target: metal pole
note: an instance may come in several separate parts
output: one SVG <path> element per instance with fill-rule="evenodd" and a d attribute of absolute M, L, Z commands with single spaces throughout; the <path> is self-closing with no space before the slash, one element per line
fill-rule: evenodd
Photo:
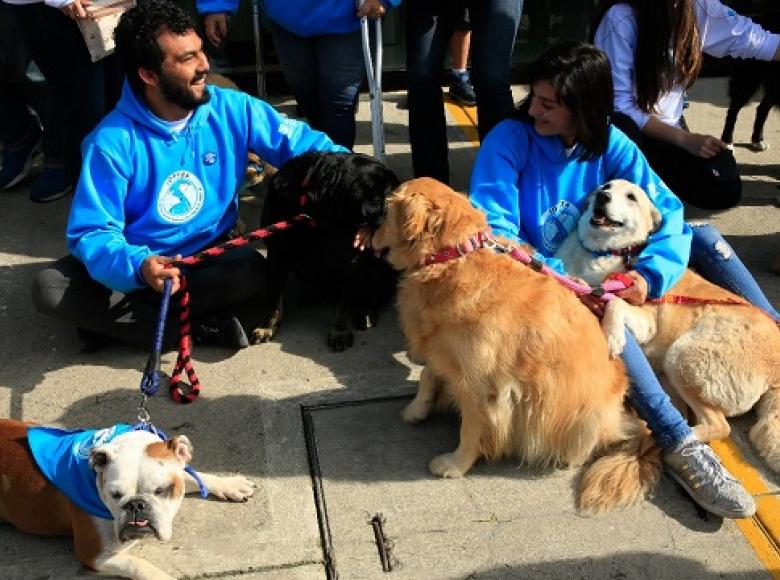
<path fill-rule="evenodd" d="M 264 99 L 266 96 L 266 92 L 263 55 L 262 50 L 262 43 L 260 17 L 260 0 L 252 0 L 253 25 L 253 29 L 255 52 L 255 68 L 257 95 Z"/>

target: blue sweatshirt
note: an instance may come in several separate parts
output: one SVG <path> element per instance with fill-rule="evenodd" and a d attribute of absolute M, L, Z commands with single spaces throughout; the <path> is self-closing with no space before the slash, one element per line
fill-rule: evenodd
<path fill-rule="evenodd" d="M 245 177 L 248 150 L 252 150 L 272 165 L 279 166 L 292 157 L 311 151 L 346 151 L 322 133 L 313 130 L 304 123 L 283 117 L 265 102 L 238 91 L 209 86 L 211 101 L 197 107 L 182 133 L 175 133 L 151 113 L 143 102 L 126 83 L 122 95 L 116 107 L 85 140 L 82 146 L 83 164 L 71 209 L 66 232 L 68 250 L 84 264 L 93 279 L 114 290 L 124 292 L 147 286 L 141 275 L 141 263 L 150 255 L 187 256 L 206 248 L 227 234 L 234 225 L 238 215 L 238 190 Z"/>
<path fill-rule="evenodd" d="M 360 29 L 360 20 L 356 17 L 357 7 L 355 0 L 261 0 L 261 12 L 274 22 L 290 32 L 303 37 L 348 33 Z M 238 7 L 239 0 L 196 0 L 197 11 L 201 14 L 222 13 L 234 14 Z M 382 4 L 388 9 L 399 5 L 402 0 L 382 0 Z"/>
<path fill-rule="evenodd" d="M 607 151 L 595 159 L 587 161 L 579 159 L 580 147 L 567 152 L 559 136 L 540 136 L 531 124 L 517 120 L 506 120 L 497 125 L 486 137 L 480 148 L 471 178 L 470 197 L 474 206 L 484 211 L 494 234 L 531 244 L 549 266 L 563 273 L 562 263 L 553 257 L 566 237 L 576 229 L 587 195 L 598 186 L 611 179 L 624 179 L 639 185 L 645 190 L 662 215 L 662 223 L 638 258 L 635 268 L 647 280 L 649 297 L 656 298 L 664 294 L 682 275 L 688 263 L 692 233 L 683 218 L 683 205 L 652 170 L 637 146 L 617 128 L 611 126 Z"/>

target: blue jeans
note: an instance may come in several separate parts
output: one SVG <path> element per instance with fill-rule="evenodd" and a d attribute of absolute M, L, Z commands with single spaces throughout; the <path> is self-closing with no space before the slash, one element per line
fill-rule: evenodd
<path fill-rule="evenodd" d="M 356 130 L 355 113 L 361 85 L 366 75 L 359 29 L 352 33 L 306 37 L 301 37 L 270 21 L 274 43 L 284 75 L 303 114 L 311 126 L 326 133 L 334 142 L 351 150 L 354 146 Z"/>
<path fill-rule="evenodd" d="M 660 384 L 634 337 L 626 330 L 627 343 L 622 355 L 623 360 L 632 383 L 630 395 L 640 417 L 646 421 L 658 445 L 665 450 L 671 449 L 693 432 L 690 427 L 674 405 Z M 709 224 L 692 224 L 693 235 L 690 266 L 706 279 L 739 295 L 778 319 L 778 315 L 748 270 L 716 229 Z"/>
<path fill-rule="evenodd" d="M 468 7 L 471 26 L 471 80 L 475 90 L 478 110 L 478 131 L 481 140 L 495 124 L 511 115 L 514 108 L 510 83 L 511 57 L 522 12 L 523 0 L 415 0 L 406 4 L 407 12 L 407 55 L 409 135 L 415 177 L 427 176 L 449 183 L 448 147 L 441 81 L 443 64 L 452 33 L 462 22 L 463 7 Z"/>

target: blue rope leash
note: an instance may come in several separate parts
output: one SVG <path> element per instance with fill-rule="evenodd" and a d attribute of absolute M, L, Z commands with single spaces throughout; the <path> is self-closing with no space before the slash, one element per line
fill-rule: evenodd
<path fill-rule="evenodd" d="M 170 302 L 172 283 L 172 278 L 165 278 L 160 308 L 157 321 L 152 351 L 146 365 L 140 386 L 141 391 L 144 397 L 144 403 L 147 398 L 156 394 L 159 389 L 160 383 L 160 378 L 161 354 L 168 311 Z"/>

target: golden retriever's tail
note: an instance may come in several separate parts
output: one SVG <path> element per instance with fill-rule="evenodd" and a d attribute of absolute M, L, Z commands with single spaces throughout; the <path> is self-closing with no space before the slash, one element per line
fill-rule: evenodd
<path fill-rule="evenodd" d="M 661 453 L 643 423 L 633 419 L 629 428 L 633 433 L 625 440 L 611 447 L 607 453 L 586 467 L 580 482 L 579 499 L 579 509 L 585 512 L 597 513 L 611 508 L 628 506 L 638 501 L 655 486 L 659 479 L 662 470 Z"/>
<path fill-rule="evenodd" d="M 780 388 L 772 388 L 765 392 L 761 398 L 756 408 L 758 420 L 749 433 L 750 440 L 773 471 L 780 473 Z"/>

